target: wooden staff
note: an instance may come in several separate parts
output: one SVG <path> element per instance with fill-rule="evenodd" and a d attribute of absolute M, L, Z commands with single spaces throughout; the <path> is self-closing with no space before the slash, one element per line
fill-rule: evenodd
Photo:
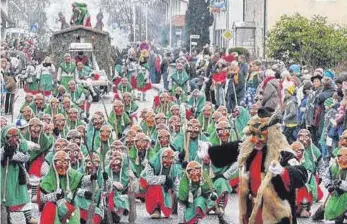
<path fill-rule="evenodd" d="M 110 210 L 107 205 L 107 200 L 104 201 L 106 202 L 104 206 L 104 207 L 106 215 L 106 223 L 108 224 L 112 224 L 113 222 L 113 218 Z M 104 192 L 106 192 L 108 193 L 108 197 L 110 194 L 109 194 L 112 190 L 112 182 L 111 180 L 111 188 L 110 192 L 108 192 L 107 187 L 107 182 L 104 178 L 104 184 L 103 189 L 104 187 Z M 103 168 L 103 172 L 106 172 L 105 165 L 105 158 L 107 154 L 106 152 L 104 153 L 103 154 L 103 159 L 102 164 Z M 102 147 L 103 149 L 103 145 L 101 143 L 101 150 L 99 151 L 103 152 Z M 114 200 L 110 197 L 107 199 L 110 200 Z"/>
<path fill-rule="evenodd" d="M 190 137 L 190 132 L 187 132 L 185 142 L 185 146 L 184 148 L 185 152 L 185 156 L 184 161 L 189 162 L 190 153 L 189 153 Z"/>
<path fill-rule="evenodd" d="M 135 222 L 137 217 L 136 208 L 136 202 L 135 187 L 136 185 L 134 176 L 129 176 L 128 196 L 129 202 L 129 215 L 128 220 L 130 224 L 136 223 Z M 128 164 L 128 172 L 131 172 L 131 168 L 130 163 L 131 163 L 128 150 L 129 149 L 125 148 Z"/>
<path fill-rule="evenodd" d="M 8 156 L 6 162 L 5 177 L 4 181 L 3 196 L 3 201 L 2 199 L 3 204 L 3 206 L 6 201 L 7 186 L 8 174 L 9 161 L 9 157 Z"/>

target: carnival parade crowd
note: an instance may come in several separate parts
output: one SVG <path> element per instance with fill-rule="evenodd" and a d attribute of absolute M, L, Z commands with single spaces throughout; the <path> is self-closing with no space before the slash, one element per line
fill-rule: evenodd
<path fill-rule="evenodd" d="M 172 214 L 178 214 L 177 223 L 195 224 L 211 213 L 216 213 L 219 223 L 228 223 L 224 216 L 230 194 L 238 194 L 239 211 L 239 223 L 274 224 L 297 223 L 297 217 L 311 218 L 315 221 L 328 220 L 343 224 L 347 210 L 347 72 L 336 74 L 332 70 L 320 68 L 307 69 L 297 64 L 285 65 L 280 62 L 270 65 L 260 60 L 252 60 L 246 55 L 207 46 L 190 54 L 184 49 L 168 52 L 160 51 L 146 42 L 131 45 L 126 51 L 116 53 L 114 73 L 109 78 L 114 84 L 114 97 L 110 113 L 101 109 L 90 115 L 89 108 L 98 93 L 89 81 L 97 78 L 92 72 L 90 59 L 81 51 L 75 56 L 66 53 L 60 63 L 54 64 L 49 56 L 35 48 L 35 40 L 27 38 L 3 41 L 1 52 L 1 195 L 2 223 L 119 223 L 122 216 L 128 216 L 131 223 L 136 222 L 136 200 L 144 203 L 148 215 L 153 219 L 167 218 Z M 146 92 L 154 87 L 155 82 L 163 84 L 151 105 L 139 111 L 138 101 L 146 101 Z M 18 117 L 11 121 L 7 115 L 15 114 L 13 110 L 19 88 L 24 88 L 26 95 Z M 32 218 L 30 203 L 37 203 L 40 210 L 39 220 Z M 316 211 L 311 211 L 312 204 L 322 200 L 326 189 L 328 193 L 322 206 Z"/>

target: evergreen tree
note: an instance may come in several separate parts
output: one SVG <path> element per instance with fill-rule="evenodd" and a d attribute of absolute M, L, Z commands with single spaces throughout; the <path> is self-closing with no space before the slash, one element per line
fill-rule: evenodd
<path fill-rule="evenodd" d="M 209 1 L 203 0 L 190 0 L 188 6 L 185 17 L 185 24 L 186 44 L 189 49 L 190 39 L 190 35 L 200 35 L 200 39 L 193 41 L 198 42 L 198 46 L 196 46 L 201 48 L 201 47 L 205 45 L 210 43 L 210 39 L 209 34 L 210 36 L 209 27 L 212 25 L 213 21 L 213 17 L 209 11 L 208 7 L 209 5 Z"/>

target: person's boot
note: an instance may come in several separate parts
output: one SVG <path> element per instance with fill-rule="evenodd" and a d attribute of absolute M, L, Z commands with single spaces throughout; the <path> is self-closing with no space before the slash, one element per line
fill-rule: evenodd
<path fill-rule="evenodd" d="M 121 219 L 120 216 L 117 216 L 119 215 L 113 212 L 112 213 L 112 218 L 114 223 L 119 223 Z"/>
<path fill-rule="evenodd" d="M 160 219 L 161 217 L 161 212 L 159 208 L 155 209 L 155 211 L 151 214 L 151 218 L 154 219 Z"/>

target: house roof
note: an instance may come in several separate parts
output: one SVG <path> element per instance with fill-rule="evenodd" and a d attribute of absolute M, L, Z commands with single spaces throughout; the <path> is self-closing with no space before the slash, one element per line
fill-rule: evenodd
<path fill-rule="evenodd" d="M 179 27 L 184 27 L 185 23 L 185 15 L 175 15 L 177 16 L 173 16 L 172 19 L 172 26 Z"/>
<path fill-rule="evenodd" d="M 104 31 L 99 30 L 91 28 L 92 27 L 88 27 L 81 25 L 77 25 L 79 26 L 74 26 L 66 29 L 54 32 L 53 35 L 56 35 L 69 32 L 81 29 L 87 30 L 91 32 L 97 33 L 105 35 L 109 35 L 109 33 Z"/>

